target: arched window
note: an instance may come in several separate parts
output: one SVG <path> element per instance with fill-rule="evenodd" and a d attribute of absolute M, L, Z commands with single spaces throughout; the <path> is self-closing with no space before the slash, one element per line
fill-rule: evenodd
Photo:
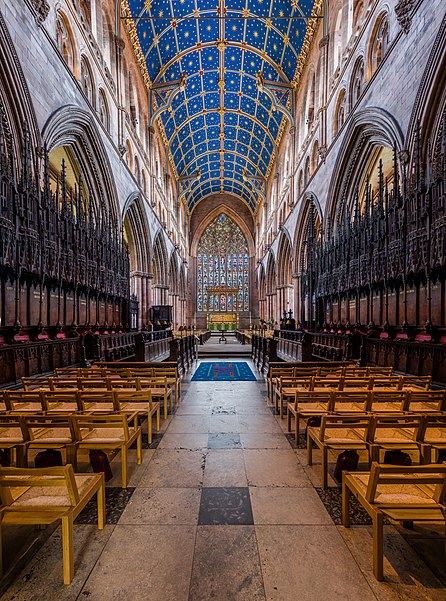
<path fill-rule="evenodd" d="M 378 22 L 375 32 L 372 38 L 370 50 L 370 69 L 372 75 L 374 73 L 382 61 L 387 49 L 389 41 L 389 24 L 387 15 L 383 15 Z"/>
<path fill-rule="evenodd" d="M 298 177 L 298 181 L 297 198 L 299 199 L 302 193 L 303 189 L 303 174 L 301 170 Z"/>
<path fill-rule="evenodd" d="M 85 57 L 82 57 L 81 62 L 81 84 L 83 91 L 90 103 L 94 106 L 94 90 L 93 79 L 89 63 Z"/>
<path fill-rule="evenodd" d="M 249 310 L 249 261 L 247 241 L 238 225 L 223 212 L 211 222 L 205 230 L 198 245 L 197 262 L 197 310 L 213 312 L 232 312 Z M 225 289 L 220 292 L 219 288 Z"/>
<path fill-rule="evenodd" d="M 311 173 L 313 174 L 317 168 L 319 160 L 319 150 L 318 141 L 316 140 L 313 146 L 312 152 L 311 163 Z"/>
<path fill-rule="evenodd" d="M 344 123 L 346 118 L 346 97 L 345 88 L 340 92 L 335 113 L 334 124 L 334 135 L 337 135 Z"/>
<path fill-rule="evenodd" d="M 307 157 L 305 164 L 304 177 L 305 188 L 307 186 L 311 176 L 310 165 L 310 157 Z"/>
<path fill-rule="evenodd" d="M 356 62 L 353 72 L 350 89 L 351 99 L 351 107 L 355 106 L 359 100 L 362 94 L 364 87 L 364 61 L 362 57 Z"/>
<path fill-rule="evenodd" d="M 74 72 L 75 61 L 74 60 L 74 45 L 67 26 L 66 22 L 64 18 L 61 14 L 58 14 L 56 21 L 56 40 L 58 48 L 70 70 Z"/>
<path fill-rule="evenodd" d="M 101 89 L 99 92 L 99 115 L 101 122 L 107 131 L 109 131 L 110 125 L 110 121 L 109 114 L 108 105 L 106 97 L 104 90 Z"/>

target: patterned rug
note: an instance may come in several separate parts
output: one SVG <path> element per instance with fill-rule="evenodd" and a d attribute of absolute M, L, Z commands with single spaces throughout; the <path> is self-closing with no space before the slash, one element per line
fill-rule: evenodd
<path fill-rule="evenodd" d="M 246 362 L 202 362 L 199 366 L 192 378 L 193 381 L 255 381 L 256 377 L 255 376 Z"/>

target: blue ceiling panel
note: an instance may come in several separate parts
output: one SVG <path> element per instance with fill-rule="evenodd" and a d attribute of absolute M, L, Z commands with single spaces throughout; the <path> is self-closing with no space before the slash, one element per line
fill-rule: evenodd
<path fill-rule="evenodd" d="M 281 111 L 273 110 L 270 97 L 258 89 L 256 76 L 261 71 L 265 80 L 289 84 L 295 75 L 307 28 L 307 20 L 299 17 L 312 15 L 316 0 L 120 0 L 131 19 L 151 82 L 166 85 L 185 76 L 187 89 L 175 93 L 160 117 L 179 177 L 192 175 L 200 169 L 201 177 L 192 183 L 187 197 L 190 210 L 206 195 L 223 191 L 238 195 L 254 210 L 260 198 L 252 184 L 243 177 L 246 169 L 251 176 L 266 177 L 274 156 L 283 116 Z M 284 106 L 288 98 L 281 98 Z"/>

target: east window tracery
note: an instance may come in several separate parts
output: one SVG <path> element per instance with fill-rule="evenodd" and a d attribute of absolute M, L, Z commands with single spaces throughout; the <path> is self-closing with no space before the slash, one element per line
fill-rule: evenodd
<path fill-rule="evenodd" d="M 249 262 L 247 241 L 238 225 L 226 215 L 222 213 L 210 223 L 204 232 L 199 243 L 197 257 L 197 311 L 222 312 L 249 311 Z M 217 287 L 234 288 L 234 292 L 216 293 L 208 293 L 208 289 Z"/>

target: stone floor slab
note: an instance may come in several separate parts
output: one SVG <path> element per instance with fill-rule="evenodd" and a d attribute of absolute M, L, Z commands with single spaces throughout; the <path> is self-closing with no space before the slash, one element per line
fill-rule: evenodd
<path fill-rule="evenodd" d="M 119 521 L 120 525 L 154 524 L 159 525 L 197 525 L 201 494 L 200 488 L 138 488 L 134 493 Z"/>
<path fill-rule="evenodd" d="M 266 601 L 259 562 L 255 533 L 253 526 L 198 526 L 189 600 L 190 601 Z"/>
<path fill-rule="evenodd" d="M 105 549 L 84 586 L 80 598 L 90 601 L 113 601 L 128 599 L 134 601 L 164 601 L 168 600 L 187 601 L 189 593 L 189 586 L 193 557 L 196 528 L 188 526 L 156 525 L 139 525 L 133 526 L 127 525 L 117 526 Z"/>
<path fill-rule="evenodd" d="M 199 517 L 198 521 L 199 525 L 253 525 L 253 517 L 249 493 L 248 487 L 210 487 L 202 489 Z"/>
<path fill-rule="evenodd" d="M 244 450 L 245 462 L 245 467 L 249 486 L 255 486 L 266 487 L 270 486 L 285 487 L 309 487 L 311 486 L 305 474 L 294 453 L 291 449 L 287 450 L 278 449 L 254 450 L 249 449 Z"/>
<path fill-rule="evenodd" d="M 205 452 L 171 449 L 158 449 L 140 481 L 139 487 L 149 488 L 156 487 L 190 487 L 194 488 L 202 485 L 205 460 Z"/>
<path fill-rule="evenodd" d="M 247 486 L 245 467 L 243 450 L 232 450 L 208 450 L 206 457 L 206 461 L 204 473 L 203 484 L 206 487 L 224 487 L 233 486 L 231 487 Z"/>
<path fill-rule="evenodd" d="M 317 493 L 311 488 L 292 488 L 254 487 L 250 489 L 251 501 L 255 524 L 274 524 L 293 525 L 297 524 L 318 525 L 332 525 L 333 523 L 323 504 L 320 500 Z"/>
<path fill-rule="evenodd" d="M 240 434 L 236 433 L 210 433 L 208 436 L 208 449 L 238 449 L 242 447 L 240 436 Z"/>
<path fill-rule="evenodd" d="M 208 445 L 208 434 L 204 433 L 195 434 L 183 433 L 173 433 L 170 431 L 166 433 L 158 446 L 158 449 L 172 449 L 195 450 L 206 449 Z"/>
<path fill-rule="evenodd" d="M 347 547 L 344 543 L 335 526 L 288 526 L 266 526 L 258 525 L 256 531 L 265 589 L 268 601 L 293 601 L 297 598 L 301 601 L 319 601 L 326 599 L 333 601 L 376 601 L 376 598 Z"/>

